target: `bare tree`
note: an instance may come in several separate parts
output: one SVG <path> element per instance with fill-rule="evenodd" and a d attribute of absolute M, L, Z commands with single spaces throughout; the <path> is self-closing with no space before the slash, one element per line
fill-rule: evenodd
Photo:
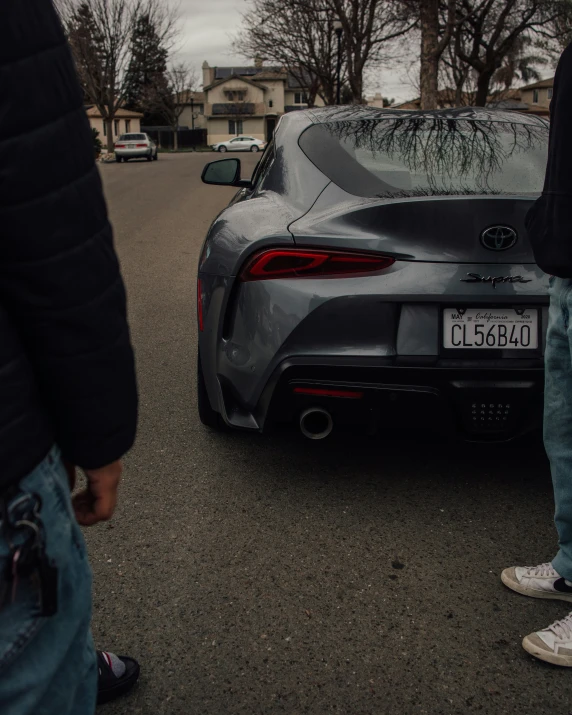
<path fill-rule="evenodd" d="M 528 81 L 538 76 L 534 67 L 543 63 L 543 57 L 534 53 L 534 45 L 541 39 L 554 41 L 572 16 L 572 7 L 567 0 L 461 0 L 456 10 L 459 21 L 454 25 L 453 53 L 450 58 L 460 73 L 458 79 L 475 77 L 474 105 L 485 106 L 488 98 L 499 87 L 509 88 L 516 77 Z"/>
<path fill-rule="evenodd" d="M 198 84 L 196 71 L 184 63 L 180 62 L 171 66 L 164 75 L 148 88 L 144 96 L 144 101 L 149 110 L 155 112 L 163 118 L 168 125 L 172 128 L 174 137 L 174 149 L 178 150 L 178 134 L 180 118 L 185 108 L 190 92 L 194 92 Z"/>
<path fill-rule="evenodd" d="M 465 63 L 460 62 L 456 54 L 453 43 L 449 43 L 447 48 L 443 55 L 439 71 L 439 77 L 443 80 L 444 86 L 452 89 L 452 99 L 455 107 L 471 106 L 474 102 L 474 89 L 472 79 L 473 71 L 471 67 Z"/>
<path fill-rule="evenodd" d="M 391 0 L 326 0 L 326 6 L 341 21 L 343 30 L 342 36 L 347 68 L 347 81 L 351 90 L 353 104 L 360 104 L 364 102 L 364 72 L 367 66 L 378 64 L 387 59 L 392 42 L 408 33 L 416 24 L 416 17 L 412 15 L 407 4 Z"/>
<path fill-rule="evenodd" d="M 562 52 L 572 41 L 572 12 L 563 12 L 550 23 L 546 29 L 547 31 L 541 34 L 536 44 L 538 50 L 548 57 L 549 61 L 556 66 Z"/>
<path fill-rule="evenodd" d="M 333 28 L 333 14 L 325 11 L 323 0 L 251 0 L 249 10 L 243 15 L 243 28 L 234 42 L 235 50 L 246 57 L 259 57 L 285 68 L 308 93 L 308 105 L 312 107 L 318 94 L 326 104 L 334 104 L 336 96 L 337 41 Z M 342 62 L 342 82 L 346 79 L 344 64 Z"/>
<path fill-rule="evenodd" d="M 139 18 L 145 15 L 155 27 L 158 35 L 166 44 L 172 39 L 175 27 L 176 14 L 170 9 L 165 0 L 57 0 L 57 6 L 70 42 L 80 80 L 84 89 L 86 100 L 94 104 L 100 113 L 107 128 L 107 150 L 113 151 L 113 122 L 117 111 L 125 101 L 129 75 L 128 70 L 131 58 L 133 33 Z"/>
<path fill-rule="evenodd" d="M 318 93 L 326 104 L 334 104 L 336 100 L 338 59 L 341 63 L 340 86 L 347 85 L 351 92 L 351 102 L 358 104 L 364 102 L 364 73 L 367 67 L 374 66 L 387 58 L 391 42 L 407 33 L 415 24 L 406 5 L 396 0 L 250 0 L 251 10 L 244 15 L 244 33 L 234 45 L 245 56 L 261 56 L 285 66 L 298 80 L 303 79 L 310 90 L 310 101 Z M 335 19 L 342 23 L 341 54 L 338 58 L 336 35 L 333 28 Z M 296 76 L 302 70 L 303 78 Z"/>
<path fill-rule="evenodd" d="M 440 23 L 440 0 L 414 0 L 418 7 L 419 27 L 421 35 L 420 66 L 420 88 L 421 108 L 425 110 L 436 109 L 439 105 L 438 82 L 441 59 L 451 40 L 456 20 L 456 4 L 459 0 L 447 0 L 446 7 L 446 18 L 444 23 Z"/>

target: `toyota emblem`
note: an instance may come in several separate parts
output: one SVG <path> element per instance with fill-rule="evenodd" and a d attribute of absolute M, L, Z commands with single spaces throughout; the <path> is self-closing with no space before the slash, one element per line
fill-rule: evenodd
<path fill-rule="evenodd" d="M 509 249 L 515 245 L 517 241 L 517 234 L 515 230 L 507 226 L 493 226 L 484 230 L 481 235 L 481 242 L 486 249 L 500 251 Z"/>

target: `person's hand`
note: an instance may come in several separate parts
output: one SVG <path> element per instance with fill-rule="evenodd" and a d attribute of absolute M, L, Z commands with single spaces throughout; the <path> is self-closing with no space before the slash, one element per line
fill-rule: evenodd
<path fill-rule="evenodd" d="M 69 483 L 70 491 L 71 493 L 75 489 L 76 481 L 76 466 L 69 462 L 63 459 L 63 463 L 67 473 Z"/>
<path fill-rule="evenodd" d="M 112 517 L 117 503 L 117 493 L 122 471 L 122 464 L 119 460 L 99 469 L 85 470 L 88 482 L 86 489 L 82 491 L 73 497 L 73 506 L 78 523 L 83 526 L 91 526 L 101 521 L 107 521 Z"/>

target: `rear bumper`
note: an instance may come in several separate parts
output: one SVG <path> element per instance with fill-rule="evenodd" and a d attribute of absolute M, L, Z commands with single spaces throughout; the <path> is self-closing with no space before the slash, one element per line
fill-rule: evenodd
<path fill-rule="evenodd" d="M 394 360 L 336 360 L 293 359 L 283 362 L 269 380 L 260 400 L 252 412 L 245 411 L 234 398 L 232 388 L 220 382 L 225 412 L 222 416 L 230 426 L 262 430 L 272 423 L 297 422 L 302 411 L 309 407 L 318 406 L 330 411 L 335 426 L 350 427 L 368 431 L 379 429 L 423 429 L 446 436 L 475 441 L 502 441 L 514 438 L 541 427 L 544 381 L 542 360 L 511 361 L 511 366 L 499 360 L 499 364 L 460 366 L 459 361 L 437 360 L 431 367 L 420 364 L 400 364 Z M 352 392 L 352 398 L 303 393 L 315 389 L 322 391 Z"/>
<path fill-rule="evenodd" d="M 153 153 L 151 148 L 145 148 L 147 149 L 127 150 L 115 150 L 116 156 L 123 158 L 141 158 L 150 156 Z"/>

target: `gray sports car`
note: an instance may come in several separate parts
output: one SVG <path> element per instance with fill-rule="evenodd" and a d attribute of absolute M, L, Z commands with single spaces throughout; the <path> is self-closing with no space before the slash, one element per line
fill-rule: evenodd
<path fill-rule="evenodd" d="M 198 277 L 198 392 L 200 419 L 210 427 L 261 430 L 275 422 L 295 422 L 306 436 L 319 440 L 337 426 L 350 425 L 367 432 L 389 427 L 426 428 L 472 440 L 506 440 L 540 426 L 543 391 L 543 352 L 548 309 L 547 278 L 535 264 L 525 227 L 525 214 L 541 191 L 547 157 L 548 122 L 535 116 L 481 109 L 411 112 L 354 107 L 297 111 L 283 116 L 250 181 L 241 178 L 239 158 L 213 162 L 204 167 L 203 182 L 240 187 L 238 193 L 211 225 L 201 253 Z"/>

